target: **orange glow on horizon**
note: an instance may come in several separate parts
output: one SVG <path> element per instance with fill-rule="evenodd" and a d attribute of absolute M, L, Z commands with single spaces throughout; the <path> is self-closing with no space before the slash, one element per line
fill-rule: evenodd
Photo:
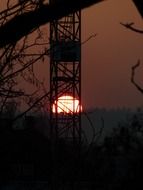
<path fill-rule="evenodd" d="M 62 96 L 57 99 L 59 100 L 55 100 L 55 101 L 52 107 L 53 113 L 56 113 L 57 110 L 57 114 L 58 113 L 80 113 L 78 112 L 82 111 L 82 107 L 79 102 L 80 101 L 76 99 L 71 96 L 67 95 L 63 96 Z M 57 106 L 57 109 L 56 108 Z"/>

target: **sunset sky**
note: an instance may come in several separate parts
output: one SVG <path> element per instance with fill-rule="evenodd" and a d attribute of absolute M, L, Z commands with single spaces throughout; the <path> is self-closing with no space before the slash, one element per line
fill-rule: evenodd
<path fill-rule="evenodd" d="M 143 63 L 143 34 L 139 34 L 129 30 L 122 26 L 120 22 L 126 23 L 130 22 L 134 22 L 136 27 L 143 30 L 143 21 L 132 1 L 133 0 L 107 0 L 104 2 L 98 3 L 92 7 L 82 10 L 82 42 L 88 39 L 91 35 L 97 34 L 97 36 L 92 38 L 88 41 L 82 45 L 82 99 L 83 109 L 88 109 L 97 107 L 102 108 L 102 107 L 109 108 L 128 107 L 135 108 L 143 105 L 143 94 L 140 93 L 130 81 L 131 75 L 131 67 L 137 63 L 138 59 Z M 40 70 L 40 72 L 47 82 L 48 83 L 50 78 L 49 73 L 49 65 L 47 60 L 43 69 L 43 64 L 39 64 L 38 69 L 38 74 Z M 143 86 L 143 64 L 137 69 L 136 78 L 139 84 Z M 44 29 L 48 31 L 47 24 Z"/>
<path fill-rule="evenodd" d="M 120 22 L 126 23 L 130 22 L 134 22 L 136 27 L 143 30 L 143 21 L 136 8 L 131 0 L 107 0 L 106 2 L 100 3 L 96 5 L 82 11 L 82 42 L 90 36 L 96 33 L 99 34 L 95 37 L 82 46 L 82 100 L 85 108 L 104 107 L 108 108 L 125 107 L 132 107 L 132 108 L 143 105 L 143 95 L 138 91 L 136 89 L 130 81 L 131 75 L 131 67 L 136 64 L 138 59 L 143 63 L 143 38 L 143 34 L 138 34 L 127 29 L 120 25 Z M 136 78 L 139 84 L 143 86 L 143 64 L 137 69 Z"/>

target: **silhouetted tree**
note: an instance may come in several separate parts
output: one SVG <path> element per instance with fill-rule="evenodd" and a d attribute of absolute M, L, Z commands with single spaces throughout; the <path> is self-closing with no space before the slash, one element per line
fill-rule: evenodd
<path fill-rule="evenodd" d="M 35 71 L 34 64 L 40 62 L 44 61 L 45 57 L 47 57 L 48 53 L 48 42 L 45 42 L 45 36 L 39 27 L 32 35 L 24 36 L 21 40 L 11 44 L 7 45 L 0 50 L 0 117 L 6 112 L 6 106 L 11 102 L 17 102 L 17 108 L 23 101 L 27 107 L 24 112 L 11 119 L 15 120 L 20 117 L 24 115 L 33 108 L 39 110 L 42 108 L 43 104 L 41 101 L 46 97 L 47 97 L 48 93 L 44 85 L 44 81 L 40 81 L 36 75 L 35 76 Z M 11 5 L 11 1 L 9 0 L 4 3 L 7 5 L 7 9 L 1 12 L 0 24 L 0 28 L 4 26 L 9 20 L 27 12 L 29 9 L 34 11 L 34 10 L 38 9 L 36 1 L 24 1 L 24 3 Z M 27 92 L 24 87 L 24 84 L 27 85 L 34 86 L 30 90 L 30 92 Z M 17 32 L 13 31 L 10 36 Z M 19 84 L 23 83 L 22 85 Z"/>
<path fill-rule="evenodd" d="M 49 22 L 55 19 L 58 19 L 66 15 L 76 11 L 80 9 L 85 8 L 92 5 L 102 1 L 104 0 L 71 0 L 65 1 L 67 0 L 50 1 L 53 2 L 49 4 L 46 0 L 42 2 L 42 6 L 37 6 L 37 4 L 41 5 L 41 1 L 33 1 L 27 0 L 29 1 L 22 1 L 22 3 L 17 3 L 3 11 L 0 13 L 1 18 L 6 18 L 6 20 L 0 28 L 0 47 L 3 47 L 8 44 L 17 42 L 19 40 L 24 36 L 32 32 L 40 26 Z M 24 11 L 17 15 L 17 11 L 21 10 L 21 6 L 24 7 Z M 14 28 L 18 31 L 14 33 L 12 33 L 12 32 Z M 31 4 L 33 6 L 34 4 L 34 9 L 31 8 Z"/>

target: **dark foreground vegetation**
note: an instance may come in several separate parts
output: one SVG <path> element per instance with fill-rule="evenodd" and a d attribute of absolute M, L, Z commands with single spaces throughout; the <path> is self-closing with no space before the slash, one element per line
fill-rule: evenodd
<path fill-rule="evenodd" d="M 119 124 L 119 126 L 113 129 L 112 134 L 108 137 L 106 137 L 102 143 L 95 142 L 89 145 L 83 142 L 81 146 L 73 145 L 73 142 L 68 141 L 61 139 L 57 142 L 55 147 L 51 146 L 49 139 L 37 131 L 32 126 L 19 130 L 12 129 L 10 125 L 4 128 L 1 125 L 0 136 L 0 189 L 44 189 L 82 189 L 101 190 L 114 189 L 118 190 L 129 189 L 142 189 L 143 187 L 142 179 L 143 165 L 143 135 L 142 116 L 142 112 L 138 112 L 127 122 Z"/>

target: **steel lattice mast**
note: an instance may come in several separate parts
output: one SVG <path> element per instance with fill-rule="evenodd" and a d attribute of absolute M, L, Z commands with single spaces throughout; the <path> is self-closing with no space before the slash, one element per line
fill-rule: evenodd
<path fill-rule="evenodd" d="M 57 139 L 60 138 L 65 138 L 72 139 L 75 143 L 76 141 L 81 142 L 81 106 L 79 106 L 79 112 L 61 113 L 59 115 L 58 110 L 57 99 L 63 95 L 69 95 L 73 97 L 73 99 L 78 99 L 81 105 L 81 10 L 71 14 L 59 20 L 55 20 L 50 23 L 50 110 L 51 132 L 51 136 Z M 53 113 L 53 105 L 54 103 L 56 108 L 55 113 Z M 54 3 L 54 0 L 53 0 L 49 3 Z"/>

